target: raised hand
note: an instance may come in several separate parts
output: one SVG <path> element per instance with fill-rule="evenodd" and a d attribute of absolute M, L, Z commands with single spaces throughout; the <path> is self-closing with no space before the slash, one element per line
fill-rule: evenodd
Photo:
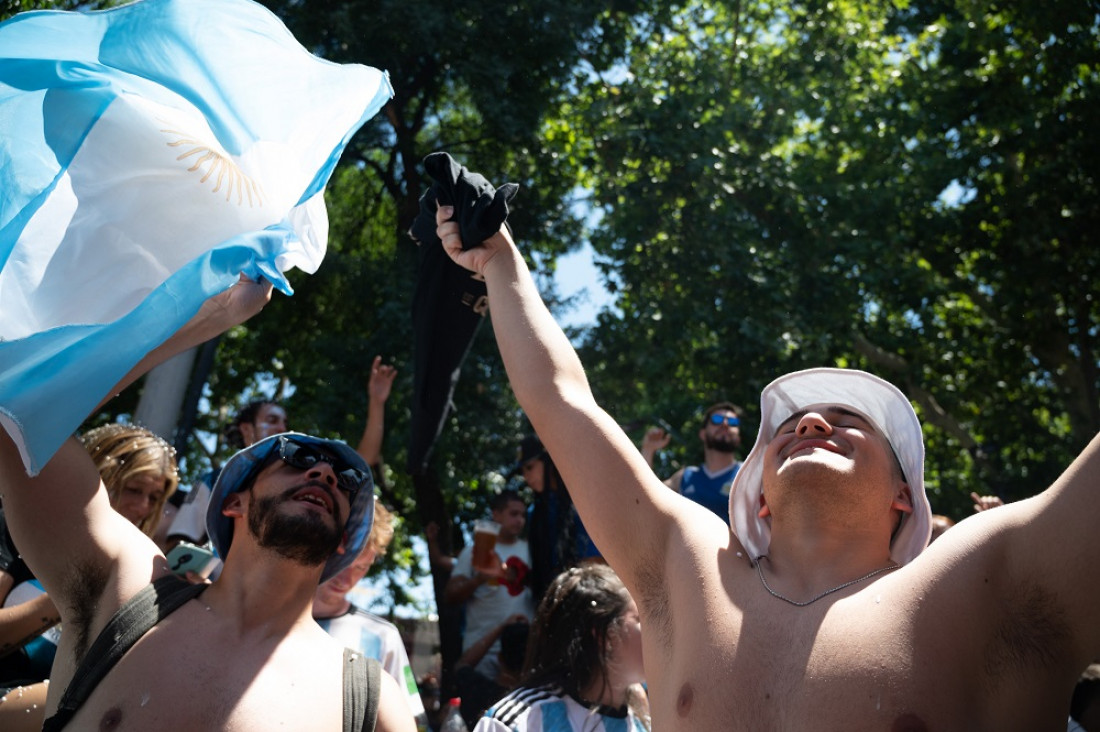
<path fill-rule="evenodd" d="M 498 232 L 477 246 L 463 251 L 459 224 L 451 219 L 454 213 L 453 206 L 440 206 L 436 211 L 437 235 L 442 243 L 444 250 L 456 264 L 470 271 L 483 276 L 489 264 L 500 251 L 513 245 L 511 236 L 506 228 L 502 226 Z"/>
<path fill-rule="evenodd" d="M 974 512 L 980 512 L 1005 505 L 1003 500 L 996 496 L 990 495 L 980 495 L 975 492 L 971 492 L 970 496 L 974 502 Z"/>
<path fill-rule="evenodd" d="M 368 394 L 371 401 L 384 404 L 389 398 L 394 380 L 398 373 L 396 368 L 392 365 L 381 363 L 382 358 L 380 355 L 375 357 L 372 363 L 370 377 L 368 385 Z"/>

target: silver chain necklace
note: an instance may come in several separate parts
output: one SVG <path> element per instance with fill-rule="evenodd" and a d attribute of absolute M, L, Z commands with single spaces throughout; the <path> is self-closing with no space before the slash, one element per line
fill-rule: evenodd
<path fill-rule="evenodd" d="M 777 592 L 769 586 L 763 573 L 762 566 L 762 560 L 767 558 L 767 554 L 757 558 L 756 565 L 757 573 L 763 586 L 770 595 L 798 607 L 805 607 L 826 596 L 875 576 L 881 573 L 898 568 L 899 564 L 892 562 L 887 566 L 872 571 L 858 578 L 849 581 L 820 593 L 808 600 L 799 602 L 791 599 Z"/>

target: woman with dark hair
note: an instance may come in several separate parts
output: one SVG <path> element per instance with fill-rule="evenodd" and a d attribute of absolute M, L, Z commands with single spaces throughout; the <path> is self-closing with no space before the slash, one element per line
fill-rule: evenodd
<path fill-rule="evenodd" d="M 641 732 L 648 729 L 647 705 L 641 684 L 644 679 L 640 621 L 637 606 L 616 574 L 605 564 L 588 564 L 568 570 L 554 579 L 541 603 L 531 631 L 521 686 L 496 703 L 477 724 L 474 732 Z"/>
<path fill-rule="evenodd" d="M 522 440 L 516 469 L 535 495 L 529 509 L 527 531 L 532 560 L 531 575 L 531 589 L 536 602 L 542 598 L 551 581 L 563 571 L 584 562 L 603 561 L 598 550 L 589 537 L 574 507 L 568 491 L 556 467 L 537 436 L 529 435 Z"/>

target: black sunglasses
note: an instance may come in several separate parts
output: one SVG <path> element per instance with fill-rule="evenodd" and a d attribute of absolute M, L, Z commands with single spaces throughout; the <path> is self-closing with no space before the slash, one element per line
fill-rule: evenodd
<path fill-rule="evenodd" d="M 337 457 L 320 451 L 309 445 L 298 442 L 289 437 L 281 436 L 277 440 L 277 446 L 273 454 L 291 467 L 301 470 L 308 470 L 323 462 L 331 466 L 336 476 L 338 487 L 346 493 L 350 502 L 354 502 L 359 491 L 368 479 L 368 474 Z"/>
<path fill-rule="evenodd" d="M 738 417 L 730 415 L 729 416 L 716 413 L 712 413 L 709 418 L 709 422 L 715 425 L 719 425 L 724 423 L 729 426 L 739 426 L 739 421 Z"/>

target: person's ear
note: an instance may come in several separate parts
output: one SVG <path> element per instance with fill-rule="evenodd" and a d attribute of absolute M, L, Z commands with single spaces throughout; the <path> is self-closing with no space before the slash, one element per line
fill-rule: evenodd
<path fill-rule="evenodd" d="M 247 422 L 243 422 L 238 425 L 238 429 L 242 437 L 245 447 L 247 447 L 254 444 L 256 436 L 256 429 L 254 424 Z"/>
<path fill-rule="evenodd" d="M 235 518 L 244 516 L 246 510 L 244 504 L 244 492 L 235 492 L 229 494 L 222 503 L 222 514 L 228 517 Z"/>
<path fill-rule="evenodd" d="M 891 508 L 899 510 L 905 513 L 912 513 L 914 509 L 912 499 L 912 495 L 911 490 L 908 485 L 904 483 L 900 483 L 891 504 Z"/>
<path fill-rule="evenodd" d="M 758 512 L 758 517 L 763 519 L 771 516 L 770 508 L 767 504 L 764 496 L 762 493 L 759 497 L 760 508 Z"/>
<path fill-rule="evenodd" d="M 706 443 L 706 427 L 699 429 L 698 435 L 701 442 Z"/>

